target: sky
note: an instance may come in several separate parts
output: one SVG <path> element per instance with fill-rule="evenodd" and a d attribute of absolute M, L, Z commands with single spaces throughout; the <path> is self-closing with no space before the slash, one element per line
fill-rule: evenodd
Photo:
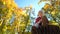
<path fill-rule="evenodd" d="M 15 0 L 16 4 L 17 2 L 18 7 L 23 7 L 21 8 L 28 6 L 33 5 L 33 8 L 35 8 L 35 15 L 37 16 L 38 11 L 42 9 L 41 8 L 46 4 L 43 2 L 39 5 L 38 4 L 39 0 Z"/>

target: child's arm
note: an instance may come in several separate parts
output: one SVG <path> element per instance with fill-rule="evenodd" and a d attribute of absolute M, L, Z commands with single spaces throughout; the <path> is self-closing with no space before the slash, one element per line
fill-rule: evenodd
<path fill-rule="evenodd" d="M 41 18 L 37 23 L 34 24 L 35 27 L 38 27 L 39 26 L 39 22 L 40 24 L 42 20 Z"/>

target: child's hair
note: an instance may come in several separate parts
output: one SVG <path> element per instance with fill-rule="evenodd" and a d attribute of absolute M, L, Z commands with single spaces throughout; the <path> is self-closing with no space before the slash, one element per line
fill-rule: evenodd
<path fill-rule="evenodd" d="M 41 13 L 43 13 L 43 11 L 41 10 L 38 11 Z"/>

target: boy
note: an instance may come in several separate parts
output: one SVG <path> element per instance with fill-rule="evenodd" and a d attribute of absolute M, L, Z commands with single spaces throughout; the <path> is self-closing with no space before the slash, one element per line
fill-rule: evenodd
<path fill-rule="evenodd" d="M 42 18 L 44 15 L 45 14 L 41 11 L 38 12 L 38 17 L 37 17 L 34 25 L 37 29 L 39 25 L 42 25 Z"/>

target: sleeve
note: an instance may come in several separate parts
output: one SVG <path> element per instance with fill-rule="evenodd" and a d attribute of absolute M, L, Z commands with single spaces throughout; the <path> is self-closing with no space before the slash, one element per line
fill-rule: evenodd
<path fill-rule="evenodd" d="M 41 20 L 41 19 L 42 18 L 38 17 L 35 22 L 34 26 L 38 28 L 39 24 Z"/>
<path fill-rule="evenodd" d="M 49 23 L 49 22 L 46 16 L 43 16 L 42 18 L 42 22 L 45 23 Z"/>
<path fill-rule="evenodd" d="M 36 23 L 40 22 L 38 21 L 41 20 L 41 17 L 38 17 L 35 22 Z"/>

